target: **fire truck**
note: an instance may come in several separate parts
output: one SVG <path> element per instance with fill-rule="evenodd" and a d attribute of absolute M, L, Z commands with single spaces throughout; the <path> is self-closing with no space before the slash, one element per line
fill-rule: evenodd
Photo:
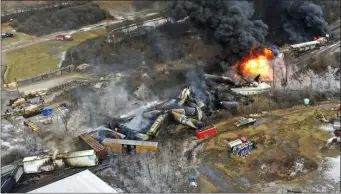
<path fill-rule="evenodd" d="M 74 38 L 70 35 L 66 35 L 60 34 L 56 36 L 56 40 L 61 40 L 72 41 L 73 39 Z"/>

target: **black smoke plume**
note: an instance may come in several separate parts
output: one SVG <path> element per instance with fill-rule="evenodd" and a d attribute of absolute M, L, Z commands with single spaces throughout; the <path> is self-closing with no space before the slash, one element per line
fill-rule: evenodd
<path fill-rule="evenodd" d="M 262 1 L 255 1 L 255 6 L 257 17 L 262 19 L 269 27 L 269 32 L 268 41 L 277 41 L 292 43 L 299 43 L 301 42 L 312 41 L 314 37 L 319 36 L 324 36 L 328 33 L 327 22 L 325 21 L 321 7 L 309 1 L 300 1 L 278 0 L 266 0 Z"/>
<path fill-rule="evenodd" d="M 195 0 L 190 1 L 174 1 L 170 2 L 169 10 L 171 15 L 174 19 L 181 19 L 187 16 L 189 16 L 191 20 L 198 28 L 203 30 L 207 36 L 215 38 L 224 49 L 225 55 L 230 57 L 231 61 L 237 60 L 250 50 L 253 45 L 258 45 L 264 43 L 268 28 L 261 20 L 252 20 L 252 18 L 254 11 L 252 3 L 245 1 L 233 1 L 219 0 L 215 1 Z"/>

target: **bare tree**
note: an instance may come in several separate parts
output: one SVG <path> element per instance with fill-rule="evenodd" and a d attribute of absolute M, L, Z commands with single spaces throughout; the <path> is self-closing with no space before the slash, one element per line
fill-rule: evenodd
<path fill-rule="evenodd" d="M 1 4 L 1 9 L 3 14 L 6 15 L 8 12 L 8 2 L 4 1 L 2 1 Z"/>

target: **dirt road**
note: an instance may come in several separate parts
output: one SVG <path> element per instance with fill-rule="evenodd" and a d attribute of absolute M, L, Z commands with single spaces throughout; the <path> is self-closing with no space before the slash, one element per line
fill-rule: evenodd
<path fill-rule="evenodd" d="M 74 79 L 73 76 L 77 74 L 69 74 L 67 75 L 66 75 L 49 79 L 46 79 L 41 81 L 35 82 L 31 84 L 19 87 L 19 91 L 22 92 L 24 92 L 30 90 L 41 90 L 50 88 L 61 84 Z M 17 90 L 15 89 L 6 89 L 2 88 L 2 90 L 6 90 L 12 92 Z"/>

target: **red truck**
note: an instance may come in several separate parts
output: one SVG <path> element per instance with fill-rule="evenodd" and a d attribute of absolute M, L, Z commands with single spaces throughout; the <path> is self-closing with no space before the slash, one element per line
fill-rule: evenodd
<path fill-rule="evenodd" d="M 60 34 L 56 36 L 56 40 L 63 40 L 72 41 L 73 39 L 71 35 L 66 35 Z"/>
<path fill-rule="evenodd" d="M 195 133 L 196 137 L 199 137 L 197 138 L 202 139 L 208 137 L 208 136 L 213 134 L 216 133 L 216 127 L 212 125 L 205 127 L 201 129 L 196 130 Z"/>

